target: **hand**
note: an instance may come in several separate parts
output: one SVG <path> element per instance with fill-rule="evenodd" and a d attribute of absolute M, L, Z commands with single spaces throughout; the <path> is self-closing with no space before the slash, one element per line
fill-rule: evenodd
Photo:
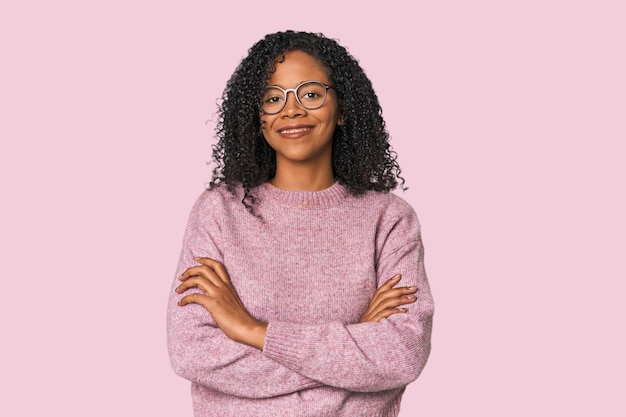
<path fill-rule="evenodd" d="M 179 278 L 183 283 L 174 290 L 179 294 L 191 288 L 199 288 L 204 293 L 194 293 L 187 295 L 178 302 L 181 307 L 191 303 L 199 304 L 206 308 L 222 331 L 231 339 L 260 349 L 263 347 L 267 325 L 251 316 L 245 308 L 232 284 L 224 266 L 219 262 L 209 258 L 196 258 L 200 265 L 188 268 Z"/>
<path fill-rule="evenodd" d="M 376 290 L 370 303 L 367 309 L 360 318 L 359 323 L 372 322 L 378 322 L 394 314 L 404 313 L 408 310 L 400 306 L 415 302 L 418 298 L 414 295 L 417 291 L 417 287 L 404 287 L 392 288 L 401 280 L 401 275 L 399 274 L 390 279 L 384 284 Z"/>

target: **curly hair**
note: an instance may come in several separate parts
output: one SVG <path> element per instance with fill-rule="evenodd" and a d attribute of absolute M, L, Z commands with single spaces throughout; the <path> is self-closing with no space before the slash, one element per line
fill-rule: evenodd
<path fill-rule="evenodd" d="M 355 196 L 369 190 L 387 192 L 397 187 L 399 179 L 404 190 L 404 180 L 401 176 L 396 154 L 389 145 L 389 138 L 378 99 L 370 81 L 356 59 L 334 40 L 319 34 L 303 32 L 286 31 L 268 35 L 252 46 L 227 83 L 218 110 L 218 119 L 215 136 L 218 142 L 212 146 L 214 166 L 209 189 L 225 183 L 231 193 L 236 194 L 236 186 L 241 185 L 244 191 L 242 202 L 252 213 L 255 199 L 251 189 L 273 178 L 276 171 L 276 152 L 269 146 L 261 132 L 260 115 L 261 98 L 276 64 L 282 61 L 287 52 L 298 50 L 307 53 L 317 60 L 325 70 L 335 91 L 343 124 L 336 127 L 332 141 L 332 166 L 335 179 Z"/>

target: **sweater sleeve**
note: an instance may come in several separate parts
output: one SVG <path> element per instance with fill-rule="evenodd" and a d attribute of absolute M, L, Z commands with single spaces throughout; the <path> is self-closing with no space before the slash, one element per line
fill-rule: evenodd
<path fill-rule="evenodd" d="M 224 334 L 204 307 L 194 304 L 179 307 L 177 303 L 185 294 L 177 294 L 174 290 L 180 283 L 178 278 L 186 268 L 197 264 L 193 257 L 209 257 L 221 261 L 222 257 L 219 248 L 219 224 L 205 224 L 210 220 L 202 215 L 205 209 L 200 199 L 193 208 L 185 235 L 183 248 L 169 298 L 167 318 L 167 332 L 170 360 L 175 373 L 184 378 L 215 391 L 244 398 L 269 398 L 323 385 L 278 363 L 258 350 L 233 341 Z"/>
<path fill-rule="evenodd" d="M 430 352 L 430 341 L 434 305 L 423 263 L 423 249 L 418 220 L 411 208 L 406 214 L 398 218 L 386 234 L 377 260 L 377 271 L 378 287 L 397 272 L 402 274 L 401 286 L 418 286 L 418 300 L 409 306 L 407 313 L 393 315 L 377 323 L 345 324 L 334 322 L 318 325 L 301 325 L 283 322 L 273 322 L 268 325 L 264 348 L 264 355 L 298 373 L 327 385 L 357 392 L 376 392 L 405 386 L 417 378 L 425 365 Z"/>

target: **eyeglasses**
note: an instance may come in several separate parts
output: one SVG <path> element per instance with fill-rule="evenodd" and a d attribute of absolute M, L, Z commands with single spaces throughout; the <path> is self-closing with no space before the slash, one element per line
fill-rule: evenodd
<path fill-rule="evenodd" d="M 297 102 L 302 108 L 309 110 L 314 110 L 323 106 L 327 97 L 327 92 L 332 86 L 319 81 L 305 81 L 294 88 L 284 89 L 278 86 L 268 86 L 262 96 L 261 107 L 262 112 L 269 115 L 277 114 L 285 107 L 288 93 L 293 92 Z"/>

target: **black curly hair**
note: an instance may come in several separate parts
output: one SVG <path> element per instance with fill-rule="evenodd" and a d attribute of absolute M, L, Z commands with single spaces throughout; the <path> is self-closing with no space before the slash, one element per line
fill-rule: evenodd
<path fill-rule="evenodd" d="M 215 166 L 209 188 L 213 188 L 221 184 L 226 184 L 230 192 L 235 194 L 236 186 L 241 185 L 244 191 L 243 203 L 252 213 L 255 199 L 251 189 L 273 178 L 276 171 L 276 153 L 265 141 L 260 125 L 260 105 L 262 95 L 276 63 L 281 62 L 285 53 L 297 50 L 307 53 L 316 59 L 326 71 L 336 94 L 343 124 L 336 127 L 332 142 L 332 163 L 334 178 L 355 196 L 369 190 L 387 192 L 397 187 L 399 179 L 404 190 L 404 180 L 401 176 L 395 153 L 391 148 L 380 105 L 371 83 L 358 63 L 341 44 L 320 34 L 302 32 L 287 31 L 271 34 L 254 44 L 228 81 L 219 107 L 216 131 L 217 144 L 212 147 Z"/>

